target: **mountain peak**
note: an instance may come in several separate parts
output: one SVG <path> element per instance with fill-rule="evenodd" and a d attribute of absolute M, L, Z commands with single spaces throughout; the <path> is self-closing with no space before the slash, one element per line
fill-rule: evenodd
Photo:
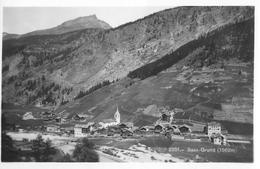
<path fill-rule="evenodd" d="M 70 20 L 67 21 L 62 23 L 61 25 L 66 26 L 76 24 L 89 24 L 89 22 L 98 22 L 100 21 L 95 14 L 94 15 L 84 16 L 80 17 Z"/>
<path fill-rule="evenodd" d="M 59 25 L 55 27 L 48 29 L 43 30 L 39 30 L 28 33 L 22 36 L 40 35 L 61 34 L 73 31 L 91 28 L 108 29 L 112 28 L 109 24 L 101 20 L 99 20 L 95 14 L 92 15 L 80 17 L 70 20 L 66 21 Z"/>

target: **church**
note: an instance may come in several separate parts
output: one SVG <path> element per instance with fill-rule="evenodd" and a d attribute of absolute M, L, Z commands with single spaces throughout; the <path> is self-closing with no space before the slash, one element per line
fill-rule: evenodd
<path fill-rule="evenodd" d="M 112 119 L 105 119 L 98 123 L 102 126 L 102 128 L 106 128 L 110 126 L 114 126 L 120 124 L 120 114 L 117 106 L 117 109 L 114 115 L 114 118 Z"/>

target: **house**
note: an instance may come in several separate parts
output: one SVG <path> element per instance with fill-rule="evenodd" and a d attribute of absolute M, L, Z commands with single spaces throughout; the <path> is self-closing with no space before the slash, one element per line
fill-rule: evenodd
<path fill-rule="evenodd" d="M 179 135 L 180 134 L 180 130 L 179 130 L 178 126 L 174 125 L 169 125 L 171 126 L 167 126 L 165 129 L 165 132 L 168 132 Z"/>
<path fill-rule="evenodd" d="M 60 123 L 62 124 L 66 122 L 66 119 L 65 119 L 61 117 L 57 117 L 56 119 L 55 117 L 55 122 Z"/>
<path fill-rule="evenodd" d="M 184 124 L 184 125 L 178 127 L 179 131 L 182 133 L 190 133 L 191 131 L 190 127 L 189 126 Z"/>
<path fill-rule="evenodd" d="M 152 126 L 142 126 L 144 127 L 140 127 L 139 130 L 145 132 L 149 131 L 154 130 L 154 127 Z"/>
<path fill-rule="evenodd" d="M 226 145 L 227 143 L 227 141 L 226 136 L 219 133 L 215 134 L 212 134 L 209 138 L 212 143 L 216 145 Z"/>
<path fill-rule="evenodd" d="M 91 122 L 87 124 L 76 124 L 74 127 L 74 137 L 85 137 L 89 135 L 93 130 L 94 129 L 93 127 L 94 123 L 92 122 Z"/>
<path fill-rule="evenodd" d="M 103 135 L 106 135 L 107 133 L 107 129 L 103 128 L 100 128 L 95 131 L 97 134 Z"/>
<path fill-rule="evenodd" d="M 81 119 L 77 114 L 73 116 L 73 120 L 77 121 L 81 121 L 79 120 Z"/>
<path fill-rule="evenodd" d="M 45 111 L 47 112 L 41 112 L 41 116 L 42 118 L 47 117 L 49 117 L 53 114 L 50 112 Z"/>
<path fill-rule="evenodd" d="M 163 126 L 159 124 L 154 127 L 154 132 L 157 133 L 161 133 L 163 130 Z"/>
<path fill-rule="evenodd" d="M 47 133 L 48 132 L 54 133 L 58 133 L 62 130 L 60 130 L 60 126 L 56 125 L 48 125 L 46 128 Z"/>
<path fill-rule="evenodd" d="M 104 128 L 106 128 L 110 126 L 114 126 L 120 124 L 120 114 L 117 106 L 117 109 L 114 115 L 114 118 L 112 119 L 105 119 L 102 121 L 98 123 Z"/>
<path fill-rule="evenodd" d="M 98 123 L 95 123 L 91 126 L 93 127 L 93 131 L 97 131 L 104 128 L 103 127 L 103 126 Z"/>
<path fill-rule="evenodd" d="M 25 120 L 35 119 L 32 113 L 33 112 L 27 112 L 23 115 L 22 119 Z"/>
<path fill-rule="evenodd" d="M 83 122 L 87 120 L 88 119 L 90 119 L 94 116 L 82 113 L 78 114 L 77 114 L 73 116 L 73 119 L 76 121 L 82 121 Z"/>
<path fill-rule="evenodd" d="M 133 131 L 126 129 L 125 129 L 121 131 L 121 136 L 124 138 L 126 138 L 130 136 L 133 136 Z"/>
<path fill-rule="evenodd" d="M 123 122 L 125 123 L 120 123 L 118 126 L 123 129 L 124 128 L 129 128 L 127 129 L 132 128 L 133 128 L 133 123 L 129 122 Z"/>
<path fill-rule="evenodd" d="M 73 126 L 69 126 L 67 127 L 62 127 L 61 130 L 62 132 L 68 134 L 69 135 L 74 134 L 74 127 Z"/>
<path fill-rule="evenodd" d="M 209 124 L 208 122 L 207 128 L 207 132 L 209 137 L 214 134 L 221 134 L 221 124 L 216 122 L 210 122 Z"/>

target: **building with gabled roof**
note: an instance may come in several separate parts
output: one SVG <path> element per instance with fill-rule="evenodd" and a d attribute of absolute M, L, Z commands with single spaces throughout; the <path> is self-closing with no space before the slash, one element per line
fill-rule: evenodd
<path fill-rule="evenodd" d="M 86 124 L 76 124 L 74 127 L 74 137 L 85 137 L 89 135 L 94 129 L 94 127 L 93 127 L 95 123 L 94 122 L 90 122 Z"/>
<path fill-rule="evenodd" d="M 32 113 L 33 112 L 27 112 L 23 115 L 22 119 L 25 120 L 35 119 L 35 118 Z"/>
<path fill-rule="evenodd" d="M 46 126 L 46 131 L 52 133 L 57 133 L 61 132 L 60 126 L 56 125 L 50 125 L 52 124 Z"/>
<path fill-rule="evenodd" d="M 106 128 L 110 126 L 114 126 L 120 124 L 120 114 L 117 106 L 117 109 L 114 115 L 114 118 L 110 119 L 105 119 L 98 123 L 104 128 Z"/>
<path fill-rule="evenodd" d="M 226 136 L 221 134 L 222 133 L 218 133 L 216 134 L 212 134 L 209 138 L 212 143 L 218 145 L 226 145 L 227 143 L 227 141 Z"/>
<path fill-rule="evenodd" d="M 208 122 L 207 128 L 207 132 L 209 137 L 214 134 L 221 134 L 221 124 L 217 122 L 210 122 L 209 124 Z"/>

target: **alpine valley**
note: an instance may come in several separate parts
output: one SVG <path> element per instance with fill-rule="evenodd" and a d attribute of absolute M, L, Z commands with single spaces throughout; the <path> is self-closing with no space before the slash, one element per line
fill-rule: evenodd
<path fill-rule="evenodd" d="M 7 114 L 21 110 L 25 112 L 29 110 L 34 113 L 46 110 L 51 110 L 57 114 L 68 113 L 68 119 L 79 113 L 89 116 L 88 121 L 98 121 L 113 117 L 117 105 L 121 115 L 121 122 L 132 122 L 137 126 L 153 124 L 160 115 L 157 110 L 179 108 L 191 113 L 190 117 L 200 121 L 210 118 L 220 122 L 233 134 L 252 134 L 253 114 L 253 83 L 254 53 L 254 7 L 243 6 L 239 7 L 234 6 L 222 7 L 190 7 L 186 6 L 164 10 L 126 24 L 113 28 L 104 21 L 99 20 L 95 15 L 87 16 L 64 22 L 56 27 L 44 30 L 40 30 L 21 35 L 3 33 L 2 60 L 2 111 Z"/>

